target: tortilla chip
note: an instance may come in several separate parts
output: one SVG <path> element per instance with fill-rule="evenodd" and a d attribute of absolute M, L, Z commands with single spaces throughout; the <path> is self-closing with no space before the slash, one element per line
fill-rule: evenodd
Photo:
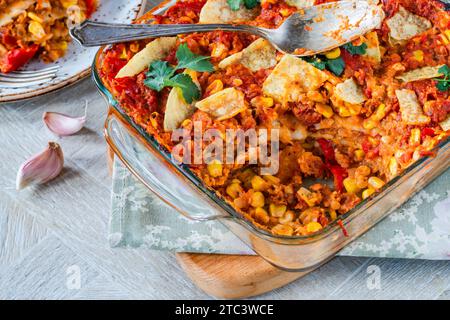
<path fill-rule="evenodd" d="M 432 27 L 432 25 L 430 21 L 422 17 L 416 15 L 406 10 L 404 7 L 400 6 L 399 11 L 391 18 L 387 20 L 387 24 L 390 29 L 390 37 L 395 41 L 399 41 L 408 40 L 421 33 L 426 31 Z"/>
<path fill-rule="evenodd" d="M 439 123 L 441 127 L 444 131 L 449 131 L 450 129 L 450 115 L 446 120 Z"/>
<path fill-rule="evenodd" d="M 246 109 L 244 95 L 241 91 L 234 88 L 227 88 L 212 95 L 196 103 L 195 106 L 199 109 L 211 115 L 219 121 L 229 119 L 233 117 L 241 112 Z"/>
<path fill-rule="evenodd" d="M 353 78 L 350 78 L 343 82 L 336 85 L 334 92 L 335 96 L 339 99 L 345 102 L 355 105 L 359 105 L 363 103 L 366 99 L 360 86 L 355 82 Z"/>
<path fill-rule="evenodd" d="M 310 7 L 314 5 L 315 4 L 315 0 L 286 0 L 285 2 L 289 5 L 295 7 L 299 9 Z"/>
<path fill-rule="evenodd" d="M 168 97 L 164 117 L 164 131 L 169 132 L 174 130 L 180 127 L 181 123 L 194 113 L 195 109 L 194 104 L 190 104 L 185 101 L 182 92 L 179 88 L 174 88 L 171 89 Z M 191 70 L 187 70 L 183 73 L 190 75 L 195 84 L 200 88 L 200 85 L 198 81 L 196 71 Z"/>
<path fill-rule="evenodd" d="M 424 114 L 423 110 L 419 103 L 418 99 L 415 92 L 411 90 L 404 89 L 402 90 L 396 90 L 396 95 L 399 102 L 402 119 L 403 122 L 409 125 L 421 125 L 430 123 L 430 118 Z"/>
<path fill-rule="evenodd" d="M 381 61 L 381 52 L 378 35 L 377 32 L 373 31 L 365 35 L 366 40 L 365 42 L 367 46 L 366 53 L 363 55 L 376 63 L 380 63 Z"/>
<path fill-rule="evenodd" d="M 242 4 L 240 9 L 236 11 L 231 10 L 230 6 L 228 5 L 227 0 L 208 0 L 201 10 L 199 19 L 199 23 L 227 23 L 247 21 L 253 20 L 258 14 L 258 7 L 250 10 L 245 8 L 243 4 Z"/>
<path fill-rule="evenodd" d="M 276 65 L 276 49 L 266 40 L 261 38 L 255 41 L 242 51 L 234 54 L 226 58 L 220 62 L 218 66 L 223 69 L 232 64 L 240 63 L 252 71 L 255 72 L 261 69 L 267 69 L 272 67 Z"/>
<path fill-rule="evenodd" d="M 20 1 L 17 1 L 13 3 L 2 13 L 0 13 L 0 27 L 4 26 L 12 22 L 14 18 L 15 18 L 25 12 L 28 8 L 34 4 L 37 0 L 24 0 Z"/>
<path fill-rule="evenodd" d="M 282 103 L 298 101 L 300 94 L 305 92 L 317 90 L 329 77 L 327 73 L 316 68 L 307 62 L 299 58 L 289 55 L 285 55 L 276 66 L 263 85 L 263 93 Z"/>
<path fill-rule="evenodd" d="M 430 67 L 425 67 L 417 69 L 404 73 L 401 75 L 395 78 L 401 80 L 406 83 L 411 82 L 422 80 L 431 79 L 439 77 L 443 75 L 444 74 L 439 73 L 439 69 L 443 66 L 441 64 L 440 66 Z"/>
<path fill-rule="evenodd" d="M 134 76 L 138 74 L 147 68 L 153 61 L 160 60 L 166 57 L 173 48 L 175 47 L 177 39 L 176 37 L 163 37 L 154 40 L 148 44 L 144 49 L 134 55 L 122 69 L 117 73 L 116 78 L 130 77 Z"/>

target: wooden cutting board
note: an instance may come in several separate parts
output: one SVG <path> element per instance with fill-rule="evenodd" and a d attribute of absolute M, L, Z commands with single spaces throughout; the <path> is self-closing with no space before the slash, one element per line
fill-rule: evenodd
<path fill-rule="evenodd" d="M 279 269 L 273 266 L 258 256 L 230 255 L 207 254 L 185 253 L 176 253 L 177 260 L 185 272 L 196 285 L 208 294 L 217 298 L 234 299 L 250 297 L 262 294 L 281 287 L 303 276 L 312 271 L 304 272 L 287 272 Z M 108 147 L 108 167 L 111 175 L 114 161 L 114 152 Z"/>

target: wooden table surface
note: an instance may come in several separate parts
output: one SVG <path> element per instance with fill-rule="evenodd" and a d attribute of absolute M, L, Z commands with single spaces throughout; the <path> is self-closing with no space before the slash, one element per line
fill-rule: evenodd
<path fill-rule="evenodd" d="M 0 104 L 0 299 L 210 299 L 185 276 L 172 253 L 131 249 L 111 249 L 107 242 L 111 180 L 107 171 L 106 144 L 102 136 L 102 129 L 106 111 L 106 104 L 89 78 L 78 84 L 55 93 L 24 102 Z M 413 299 L 450 299 L 450 261 L 429 261 L 339 257 L 307 276 L 285 287 L 259 297 L 259 299 Z M 65 155 L 65 169 L 57 179 L 47 185 L 31 188 L 18 192 L 14 189 L 17 169 L 24 160 L 43 149 L 50 140 L 60 142 Z M 60 139 L 56 138 L 45 129 L 41 118 L 44 111 L 57 111 L 77 115 L 82 115 L 86 99 L 89 103 L 87 127 L 77 135 Z M 374 277 L 379 275 L 379 285 L 373 285 Z"/>

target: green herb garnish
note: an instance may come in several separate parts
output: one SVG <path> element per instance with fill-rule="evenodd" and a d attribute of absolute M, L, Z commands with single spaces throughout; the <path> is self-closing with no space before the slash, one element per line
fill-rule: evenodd
<path fill-rule="evenodd" d="M 230 8 L 234 11 L 235 11 L 239 10 L 242 3 L 244 4 L 245 8 L 250 9 L 252 9 L 256 7 L 260 2 L 260 0 L 227 0 L 227 2 Z"/>
<path fill-rule="evenodd" d="M 356 46 L 351 43 L 348 43 L 342 46 L 342 47 L 350 53 L 350 54 L 355 55 L 362 55 L 366 54 L 366 51 L 368 47 L 366 43 L 364 43 L 358 46 Z"/>
<path fill-rule="evenodd" d="M 326 61 L 326 63 L 327 69 L 334 73 L 337 76 L 341 76 L 344 71 L 345 67 L 345 63 L 341 56 L 340 58 L 335 59 L 331 59 Z"/>
<path fill-rule="evenodd" d="M 178 48 L 176 54 L 178 61 L 178 65 L 175 67 L 170 66 L 168 62 L 159 60 L 154 62 L 149 66 L 149 70 L 146 74 L 146 79 L 143 83 L 148 87 L 159 92 L 166 87 L 176 87 L 181 89 L 184 98 L 187 103 L 191 103 L 200 98 L 200 90 L 189 75 L 180 73 L 176 75 L 176 71 L 183 69 L 189 69 L 200 72 L 211 72 L 215 70 L 208 57 L 202 56 L 193 53 L 186 44 L 181 44 Z"/>
<path fill-rule="evenodd" d="M 450 88 L 450 67 L 447 66 L 447 65 L 443 65 L 438 71 L 439 73 L 443 74 L 443 78 L 437 78 L 433 79 L 438 82 L 437 83 L 436 86 L 439 90 L 444 92 L 449 90 Z"/>

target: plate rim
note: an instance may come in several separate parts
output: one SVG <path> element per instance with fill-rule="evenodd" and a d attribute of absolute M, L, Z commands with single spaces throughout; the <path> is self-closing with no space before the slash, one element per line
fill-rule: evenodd
<path fill-rule="evenodd" d="M 16 102 L 37 97 L 47 94 L 55 92 L 66 87 L 74 84 L 88 77 L 91 73 L 91 65 L 89 67 L 75 74 L 69 78 L 63 81 L 44 87 L 21 93 L 9 94 L 4 96 L 0 96 L 0 103 L 9 102 Z M 141 0 L 137 7 L 136 14 L 134 18 L 135 19 L 141 16 L 145 11 L 147 0 Z"/>

